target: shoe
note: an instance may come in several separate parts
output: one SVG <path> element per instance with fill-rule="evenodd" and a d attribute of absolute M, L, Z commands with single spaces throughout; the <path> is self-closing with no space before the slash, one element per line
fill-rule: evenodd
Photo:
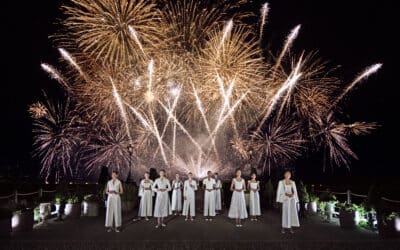
<path fill-rule="evenodd" d="M 188 221 L 188 218 L 185 218 L 185 221 Z"/>
<path fill-rule="evenodd" d="M 121 231 L 119 229 L 115 229 L 115 232 L 119 233 Z"/>
<path fill-rule="evenodd" d="M 146 217 L 145 220 L 148 221 L 149 221 L 149 218 Z"/>
<path fill-rule="evenodd" d="M 210 221 L 214 220 L 210 218 L 209 221 Z"/>
<path fill-rule="evenodd" d="M 240 225 L 238 224 L 236 224 L 236 227 L 240 227 Z"/>
<path fill-rule="evenodd" d="M 166 224 L 162 223 L 161 225 L 162 227 L 166 227 Z"/>
<path fill-rule="evenodd" d="M 257 217 L 256 219 L 255 217 L 254 221 L 258 221 Z"/>
<path fill-rule="evenodd" d="M 239 223 L 239 227 L 242 227 L 244 225 L 240 224 Z"/>
<path fill-rule="evenodd" d="M 285 234 L 285 230 L 283 228 L 281 231 L 282 234 Z"/>
<path fill-rule="evenodd" d="M 111 227 L 110 229 L 109 227 L 107 230 L 108 233 L 112 231 Z"/>
<path fill-rule="evenodd" d="M 192 221 L 194 221 L 194 218 L 192 217 L 189 219 Z"/>
<path fill-rule="evenodd" d="M 157 230 L 160 226 L 161 225 L 156 225 L 155 227 Z"/>
<path fill-rule="evenodd" d="M 294 234 L 294 233 L 293 229 L 290 229 L 290 233 L 293 234 Z"/>
<path fill-rule="evenodd" d="M 205 217 L 205 221 L 208 221 L 210 219 L 206 218 Z"/>

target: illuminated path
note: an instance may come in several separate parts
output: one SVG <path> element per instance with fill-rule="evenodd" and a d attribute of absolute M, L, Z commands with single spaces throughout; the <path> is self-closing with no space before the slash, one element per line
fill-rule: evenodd
<path fill-rule="evenodd" d="M 132 216 L 125 215 L 122 233 L 107 233 L 103 227 L 104 217 L 89 218 L 85 217 L 78 220 L 66 220 L 62 222 L 50 222 L 48 227 L 35 229 L 30 232 L 24 232 L 14 233 L 9 240 L 0 240 L 0 249 L 82 249 L 86 250 L 95 249 L 207 249 L 213 248 L 218 249 L 353 249 L 399 249 L 400 240 L 381 240 L 377 234 L 366 230 L 343 230 L 336 224 L 323 223 L 319 217 L 314 217 L 302 222 L 302 227 L 293 235 L 280 233 L 280 215 L 276 212 L 267 211 L 266 215 L 258 222 L 245 221 L 243 228 L 235 228 L 231 221 L 225 215 L 219 216 L 212 222 L 207 222 L 199 217 L 193 222 L 185 222 L 182 216 L 178 217 L 169 217 L 167 229 L 154 229 L 155 220 L 147 221 L 132 222 Z"/>

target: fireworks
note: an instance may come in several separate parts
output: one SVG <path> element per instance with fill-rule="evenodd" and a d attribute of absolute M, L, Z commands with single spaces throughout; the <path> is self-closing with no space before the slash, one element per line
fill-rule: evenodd
<path fill-rule="evenodd" d="M 80 143 L 83 134 L 78 125 L 79 124 L 78 119 L 71 107 L 68 100 L 65 105 L 57 104 L 56 106 L 49 103 L 45 106 L 41 104 L 32 105 L 30 109 L 35 117 L 40 114 L 39 118 L 36 118 L 34 125 L 34 139 L 35 155 L 39 157 L 42 165 L 41 174 L 46 177 L 46 182 L 49 177 L 53 176 L 58 180 L 65 177 L 69 177 L 74 175 L 74 162 L 77 156 L 76 151 Z M 41 112 L 37 113 L 38 109 Z"/>
<path fill-rule="evenodd" d="M 377 72 L 382 66 L 382 64 L 381 63 L 377 63 L 367 68 L 355 78 L 345 90 L 344 90 L 342 94 L 337 97 L 333 105 L 333 106 L 337 104 L 350 90 L 356 86 L 356 84 L 367 78 L 371 75 Z"/>
<path fill-rule="evenodd" d="M 264 3 L 262 6 L 261 11 L 260 9 L 261 15 L 261 21 L 260 28 L 260 32 L 259 37 L 260 35 L 260 41 L 261 41 L 264 29 L 264 27 L 266 23 L 267 18 L 269 10 L 269 6 L 268 3 Z"/>
<path fill-rule="evenodd" d="M 263 57 L 267 54 L 260 46 L 270 9 L 266 2 L 260 10 L 259 27 L 245 18 L 256 14 L 240 11 L 240 7 L 247 3 L 243 0 L 200 1 L 192 0 L 73 0 L 61 7 L 66 17 L 62 23 L 66 32 L 55 35 L 63 61 L 68 64 L 66 77 L 49 64 L 41 64 L 43 70 L 62 85 L 70 100 L 66 106 L 36 103 L 28 108 L 34 120 L 34 144 L 36 155 L 42 160 L 42 174 L 48 178 L 56 176 L 73 178 L 79 170 L 87 176 L 94 176 L 102 166 L 117 168 L 124 174 L 130 172 L 138 178 L 149 167 L 166 168 L 173 172 L 185 173 L 190 171 L 200 178 L 210 169 L 226 176 L 230 175 L 234 166 L 250 162 L 265 170 L 291 163 L 308 148 L 323 148 L 334 165 L 349 165 L 349 159 L 355 156 L 349 145 L 348 136 L 368 133 L 377 126 L 373 123 L 339 123 L 340 114 L 333 107 L 358 83 L 379 69 L 381 64 L 374 65 L 363 72 L 341 93 L 338 78 L 331 75 L 331 70 L 314 55 L 302 53 L 298 58 L 289 52 L 300 31 L 300 24 L 290 31 L 276 59 Z"/>

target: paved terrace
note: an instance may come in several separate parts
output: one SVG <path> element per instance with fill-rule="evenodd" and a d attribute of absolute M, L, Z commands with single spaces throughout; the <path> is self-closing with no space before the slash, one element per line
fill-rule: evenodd
<path fill-rule="evenodd" d="M 107 233 L 104 227 L 104 212 L 98 217 L 85 217 L 57 222 L 51 220 L 47 226 L 37 228 L 29 232 L 16 232 L 8 239 L 0 240 L 0 249 L 74 249 L 78 250 L 103 249 L 227 249 L 349 249 L 400 249 L 400 240 L 382 240 L 378 234 L 364 229 L 346 230 L 341 229 L 337 223 L 326 223 L 316 216 L 301 221 L 301 228 L 296 230 L 295 234 L 280 234 L 280 214 L 275 211 L 267 211 L 263 217 L 257 222 L 246 220 L 242 228 L 236 228 L 226 214 L 217 216 L 212 222 L 207 222 L 201 217 L 196 218 L 193 222 L 185 222 L 183 216 L 172 216 L 168 218 L 166 229 L 155 229 L 155 220 L 153 219 L 148 222 L 144 220 L 133 222 L 134 214 L 124 215 L 122 232 L 118 233 L 113 232 Z"/>

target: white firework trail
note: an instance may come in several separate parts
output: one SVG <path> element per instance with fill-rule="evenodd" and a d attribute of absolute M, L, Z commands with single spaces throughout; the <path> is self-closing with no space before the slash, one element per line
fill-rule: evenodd
<path fill-rule="evenodd" d="M 172 114 L 171 110 L 168 109 L 162 102 L 158 100 L 158 102 L 168 115 L 170 115 L 173 120 L 176 124 L 189 139 L 198 149 L 203 155 L 204 153 L 200 145 L 199 144 L 192 136 L 188 131 L 178 120 L 174 114 Z"/>
<path fill-rule="evenodd" d="M 361 82 L 366 79 L 371 75 L 375 73 L 381 68 L 383 64 L 381 63 L 377 63 L 368 67 L 357 76 L 342 93 L 342 94 L 337 97 L 332 106 L 332 107 L 336 105 L 343 97 L 357 85 L 357 83 Z"/>
<path fill-rule="evenodd" d="M 260 29 L 259 40 L 261 43 L 263 35 L 264 31 L 264 27 L 265 27 L 269 11 L 269 6 L 268 2 L 267 2 L 263 4 L 260 10 L 261 14 L 261 20 Z"/>
<path fill-rule="evenodd" d="M 118 107 L 120 111 L 121 116 L 125 124 L 126 129 L 130 144 L 131 142 L 132 144 L 132 138 L 130 132 L 128 121 L 125 108 L 121 98 L 115 85 L 112 78 L 110 76 L 110 81 L 112 85 L 113 89 L 113 94 L 116 104 Z"/>
<path fill-rule="evenodd" d="M 233 21 L 234 20 L 230 19 L 225 26 L 223 31 L 223 35 L 221 39 L 220 46 L 221 48 L 222 46 L 229 35 L 233 27 Z"/>
<path fill-rule="evenodd" d="M 137 31 L 130 25 L 129 24 L 128 29 L 132 38 L 139 47 L 143 54 L 146 55 L 144 51 L 143 47 L 139 39 Z"/>
<path fill-rule="evenodd" d="M 77 63 L 73 57 L 69 53 L 69 52 L 62 48 L 58 48 L 59 51 L 62 57 L 70 63 L 79 73 L 86 81 L 86 77 L 80 66 Z"/>
<path fill-rule="evenodd" d="M 209 135 L 210 137 L 211 135 L 211 129 L 209 125 L 208 121 L 203 108 L 202 105 L 202 103 L 199 97 L 196 89 L 192 83 L 193 93 L 194 95 L 196 100 L 196 104 L 198 109 L 199 110 L 202 117 L 208 133 Z M 211 141 L 213 148 L 214 151 L 217 157 L 218 158 L 219 158 L 218 153 L 218 151 L 215 144 L 215 138 L 213 137 L 211 137 Z"/>
<path fill-rule="evenodd" d="M 263 125 L 270 115 L 283 94 L 289 89 L 293 88 L 302 74 L 300 71 L 301 63 L 301 59 L 303 58 L 300 58 L 295 68 L 291 73 L 287 79 L 282 85 L 272 99 L 267 107 L 268 107 L 267 111 L 258 126 L 256 132 L 257 133 L 260 131 Z"/>
<path fill-rule="evenodd" d="M 41 68 L 49 74 L 51 78 L 55 80 L 60 83 L 64 87 L 68 90 L 70 89 L 68 85 L 62 76 L 58 71 L 58 70 L 51 66 L 51 65 L 44 63 L 42 63 L 41 66 Z"/>
<path fill-rule="evenodd" d="M 280 66 L 282 60 L 286 53 L 291 47 L 294 41 L 297 37 L 299 33 L 301 26 L 300 24 L 299 24 L 291 30 L 291 31 L 287 37 L 283 48 L 275 64 L 274 69 L 275 69 Z"/>

